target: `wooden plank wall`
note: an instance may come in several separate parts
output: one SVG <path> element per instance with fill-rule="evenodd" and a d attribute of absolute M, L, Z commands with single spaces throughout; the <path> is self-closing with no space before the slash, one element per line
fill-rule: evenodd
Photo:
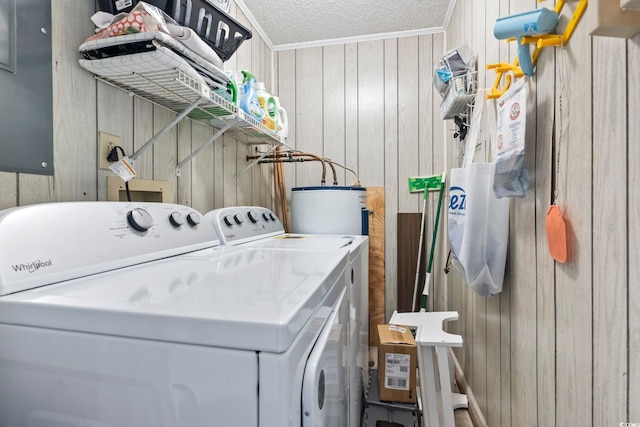
<path fill-rule="evenodd" d="M 640 313 L 639 268 L 640 205 L 633 193 L 639 184 L 640 92 L 640 35 L 628 40 L 588 36 L 595 23 L 594 10 L 589 9 L 565 48 L 546 48 L 540 57 L 535 76 L 528 80 L 526 167 L 531 181 L 525 197 L 512 200 L 509 251 L 503 293 L 488 299 L 473 294 L 457 273 L 442 274 L 448 244 L 441 231 L 434 271 L 433 307 L 438 310 L 451 309 L 460 311 L 460 320 L 449 325 L 452 332 L 462 334 L 466 345 L 455 352 L 490 426 L 617 425 L 622 422 L 640 422 Z M 434 174 L 458 165 L 458 143 L 453 139 L 454 123 L 439 120 L 440 96 L 431 89 L 432 67 L 445 51 L 467 43 L 478 55 L 480 86 L 492 86 L 495 75 L 484 68 L 487 63 L 515 60 L 515 46 L 494 39 L 492 32 L 496 18 L 552 5 L 530 0 L 500 0 L 496 6 L 488 0 L 458 0 L 446 33 L 277 52 L 279 89 L 294 99 L 296 142 L 316 153 L 343 159 L 349 167 L 358 168 L 364 185 L 385 185 L 386 286 L 385 307 L 387 319 L 397 305 L 395 292 L 397 242 L 395 218 L 399 212 L 421 212 L 420 197 L 407 193 L 407 176 Z M 548 255 L 544 222 L 552 197 L 552 168 L 555 158 L 558 203 L 567 218 L 569 262 L 557 264 Z M 299 171 L 310 166 L 301 165 L 292 185 L 306 185 L 315 172 Z M 577 3 L 567 2 L 558 29 L 563 29 Z M 434 203 L 430 203 L 427 224 L 433 224 Z M 479 157 L 489 158 L 490 152 L 483 150 Z M 550 145 L 555 132 L 555 153 Z"/>
<path fill-rule="evenodd" d="M 44 176 L 0 172 L 0 208 L 44 202 L 94 200 L 106 200 L 106 177 L 110 172 L 97 170 L 97 131 L 104 131 L 120 136 L 123 146 L 129 155 L 139 148 L 158 130 L 175 117 L 174 113 L 95 80 L 92 75 L 78 65 L 77 47 L 94 31 L 90 18 L 94 11 L 94 0 L 53 0 L 52 13 L 54 137 L 54 176 Z M 214 130 L 206 124 L 187 119 L 183 121 L 139 158 L 136 165 L 141 178 L 167 180 L 171 183 L 171 201 L 193 206 L 203 212 L 216 208 L 238 204 L 253 204 L 271 207 L 272 175 L 270 166 L 256 166 L 234 181 L 234 175 L 247 165 L 245 156 L 251 152 L 250 147 L 226 136 L 207 148 L 185 166 L 179 179 L 175 174 L 175 165 L 212 136 Z M 225 65 L 228 70 L 249 69 L 261 80 L 265 80 L 268 89 L 275 89 L 274 55 L 255 31 L 253 38 L 245 42 L 236 53 Z M 232 15 L 250 27 L 246 18 L 233 4 Z"/>

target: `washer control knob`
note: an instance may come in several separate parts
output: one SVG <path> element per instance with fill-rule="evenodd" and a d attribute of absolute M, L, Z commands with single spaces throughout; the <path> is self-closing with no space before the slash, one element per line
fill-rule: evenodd
<path fill-rule="evenodd" d="M 252 223 L 256 223 L 258 221 L 258 217 L 256 215 L 253 211 L 248 211 L 247 214 L 247 216 Z"/>
<path fill-rule="evenodd" d="M 141 232 L 145 232 L 153 226 L 153 220 L 149 212 L 142 208 L 135 208 L 127 213 L 127 221 L 130 226 L 136 230 Z"/>
<path fill-rule="evenodd" d="M 224 216 L 223 221 L 228 227 L 231 227 L 233 224 L 232 218 L 231 217 L 227 215 L 228 216 Z"/>
<path fill-rule="evenodd" d="M 187 220 L 190 226 L 191 225 L 193 227 L 198 225 L 201 221 L 201 218 L 199 214 L 195 212 L 192 212 L 187 215 Z"/>
<path fill-rule="evenodd" d="M 237 214 L 233 217 L 236 224 L 240 225 L 244 222 L 241 216 L 242 215 Z"/>
<path fill-rule="evenodd" d="M 273 213 L 269 213 L 269 215 L 272 221 L 276 221 L 276 218 Z"/>
<path fill-rule="evenodd" d="M 263 217 L 265 221 L 269 221 L 270 219 L 269 214 L 268 216 L 268 212 L 267 214 L 266 212 L 262 214 L 262 218 Z"/>
<path fill-rule="evenodd" d="M 169 217 L 170 223 L 175 227 L 179 227 L 185 224 L 185 219 L 184 217 L 181 213 L 177 212 L 173 212 Z"/>

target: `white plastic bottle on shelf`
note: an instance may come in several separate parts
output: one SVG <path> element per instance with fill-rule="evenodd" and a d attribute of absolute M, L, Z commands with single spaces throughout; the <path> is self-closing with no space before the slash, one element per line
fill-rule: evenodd
<path fill-rule="evenodd" d="M 277 131 L 278 135 L 283 136 L 281 137 L 287 138 L 288 134 L 288 119 L 286 111 L 280 104 L 278 96 L 274 96 L 277 112 L 277 120 L 278 126 Z"/>
<path fill-rule="evenodd" d="M 266 89 L 264 82 L 256 82 L 255 85 L 256 96 L 258 97 L 258 101 L 264 113 L 262 123 L 269 129 L 274 132 L 277 132 L 278 121 L 277 116 L 277 106 L 274 98 Z"/>

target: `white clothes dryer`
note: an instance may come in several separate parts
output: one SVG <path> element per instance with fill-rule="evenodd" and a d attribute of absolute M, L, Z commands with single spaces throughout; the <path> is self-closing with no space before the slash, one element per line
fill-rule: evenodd
<path fill-rule="evenodd" d="M 218 209 L 205 214 L 205 220 L 214 226 L 222 245 L 268 249 L 279 251 L 294 250 L 311 256 L 310 251 L 329 251 L 333 253 L 341 253 L 348 261 L 347 271 L 349 312 L 349 327 L 347 368 L 349 379 L 346 385 L 348 398 L 348 426 L 353 427 L 360 426 L 363 411 L 364 385 L 368 379 L 369 345 L 368 268 L 368 237 L 360 235 L 293 234 L 285 233 L 283 225 L 272 211 L 264 207 L 250 206 L 241 206 Z"/>
<path fill-rule="evenodd" d="M 344 410 L 342 351 L 347 344 L 348 313 L 345 270 L 348 263 L 341 254 L 324 251 L 308 252 L 220 246 L 216 233 L 197 211 L 184 206 L 156 203 L 84 202 L 35 205 L 0 211 L 0 349 L 0 424 L 4 427 L 85 427 L 298 426 L 344 426 Z"/>

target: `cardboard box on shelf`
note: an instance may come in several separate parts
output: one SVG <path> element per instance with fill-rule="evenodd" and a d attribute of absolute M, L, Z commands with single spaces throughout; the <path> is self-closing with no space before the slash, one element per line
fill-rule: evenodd
<path fill-rule="evenodd" d="M 393 402 L 416 403 L 416 385 L 417 351 L 416 343 L 408 326 L 383 324 L 377 326 L 379 339 L 378 383 L 380 394 L 380 400 Z"/>

